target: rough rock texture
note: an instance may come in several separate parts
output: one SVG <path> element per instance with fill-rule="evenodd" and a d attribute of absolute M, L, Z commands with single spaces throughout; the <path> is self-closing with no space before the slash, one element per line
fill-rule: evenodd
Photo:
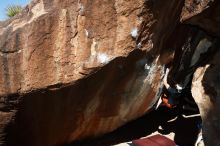
<path fill-rule="evenodd" d="M 220 137 L 218 133 L 220 132 L 220 128 L 219 126 L 220 120 L 219 116 L 220 112 L 219 105 L 220 105 L 219 96 L 219 88 L 220 90 L 219 83 L 219 68 L 220 70 L 219 63 L 219 52 L 215 57 L 210 63 L 210 64 L 203 67 L 198 68 L 194 75 L 192 91 L 194 97 L 196 97 L 195 99 L 200 109 L 201 115 L 203 119 L 203 134 L 205 139 L 205 143 L 209 146 L 219 145 L 220 143 Z"/>
<path fill-rule="evenodd" d="M 215 35 L 220 36 L 220 30 L 219 26 L 220 22 L 219 15 L 220 17 L 220 10 L 219 12 L 220 6 L 220 1 L 216 0 L 193 0 L 195 1 L 190 0 L 186 0 L 185 3 L 186 3 L 184 9 L 183 7 L 183 12 L 181 18 L 182 21 L 186 21 L 184 23 L 195 25 L 196 25 L 205 30 L 213 35 Z M 190 17 L 193 16 L 195 17 Z"/>
<path fill-rule="evenodd" d="M 218 133 L 220 132 L 220 128 L 219 124 L 220 120 L 219 114 L 220 114 L 219 104 L 220 106 L 219 97 L 219 88 L 220 90 L 219 81 L 220 77 L 219 70 L 220 69 L 219 62 L 220 53 L 219 50 L 220 45 L 219 43 L 220 39 L 216 39 L 214 46 L 216 51 L 211 54 L 206 54 L 206 58 L 211 56 L 205 64 L 198 68 L 194 74 L 192 84 L 192 94 L 200 110 L 201 115 L 203 122 L 203 134 L 205 141 L 206 145 L 210 146 L 219 145 L 220 143 L 220 137 Z"/>
<path fill-rule="evenodd" d="M 206 64 L 212 57 L 218 45 L 218 40 L 219 28 L 214 26 L 218 25 L 219 17 L 218 13 L 219 2 L 215 1 L 167 0 L 116 0 L 64 0 L 34 0 L 16 17 L 4 22 L 0 22 L 0 141 L 1 145 L 32 146 L 53 146 L 67 144 L 75 140 L 94 137 L 112 131 L 131 120 L 141 116 L 148 111 L 159 97 L 164 68 L 164 64 L 174 62 L 170 75 L 170 84 L 179 84 L 184 87 L 189 83 L 195 70 L 200 66 Z"/>
<path fill-rule="evenodd" d="M 219 27 L 220 23 L 220 1 L 213 1 L 206 0 L 202 1 L 198 1 L 197 5 L 195 1 L 188 1 L 188 8 L 192 8 L 195 10 L 191 11 L 182 11 L 182 20 L 186 21 L 184 23 L 193 25 L 198 26 L 204 30 L 202 31 L 206 31 L 210 38 L 214 39 L 211 46 L 208 50 L 213 50 L 213 52 L 203 54 L 203 60 L 202 58 L 203 63 L 200 63 L 199 67 L 194 74 L 192 84 L 192 94 L 200 110 L 203 121 L 203 136 L 205 141 L 205 145 L 210 146 L 220 145 L 220 137 L 218 133 L 220 132 L 220 125 L 219 127 L 220 119 L 219 115 L 220 110 L 219 95 L 219 68 L 220 70 L 219 61 L 219 48 L 220 46 L 219 41 L 220 31 Z M 195 17 L 188 17 L 193 15 Z M 187 6 L 185 6 L 185 10 L 186 10 Z"/>
<path fill-rule="evenodd" d="M 156 2 L 130 1 L 105 1 L 101 0 L 89 1 L 77 1 L 73 0 L 65 1 L 52 1 L 40 0 L 34 1 L 19 15 L 11 20 L 1 23 L 0 35 L 1 60 L 0 77 L 1 114 L 5 115 L 1 124 L 1 141 L 7 145 L 37 146 L 42 145 L 49 146 L 68 143 L 74 140 L 97 136 L 114 130 L 123 124 L 144 114 L 155 102 L 160 85 L 161 77 L 163 73 L 163 68 L 159 62 L 158 55 L 163 39 L 167 38 L 173 29 L 168 26 L 177 24 L 177 18 L 180 11 L 182 2 L 173 1 L 172 5 L 160 1 Z M 165 23 L 162 20 L 172 13 L 170 20 Z M 177 14 L 173 13 L 172 8 L 176 8 Z M 167 11 L 166 7 L 170 7 L 170 11 Z M 160 10 L 160 6 L 166 6 Z M 157 14 L 159 9 L 161 13 Z M 165 29 L 167 33 L 163 32 Z"/>
<path fill-rule="evenodd" d="M 218 134 L 219 132 L 219 107 L 217 91 L 219 90 L 218 81 L 218 76 L 219 64 L 218 60 L 219 55 L 217 55 L 212 61 L 212 59 L 216 52 L 219 54 L 219 51 L 218 52 L 220 46 L 219 41 L 220 41 L 217 37 L 212 37 L 200 30 L 193 33 L 194 35 L 193 39 L 191 39 L 192 34 L 188 35 L 191 36 L 186 41 L 183 50 L 177 51 L 174 60 L 174 64 L 172 69 L 169 75 L 170 79 L 170 84 L 174 86 L 178 84 L 179 86 L 184 88 L 192 83 L 192 94 L 200 110 L 201 116 L 203 120 L 203 133 L 206 145 L 210 146 L 215 145 L 219 145 L 220 143 Z M 207 73 L 206 70 L 209 65 L 212 71 Z M 178 62 L 178 64 L 175 63 Z"/>

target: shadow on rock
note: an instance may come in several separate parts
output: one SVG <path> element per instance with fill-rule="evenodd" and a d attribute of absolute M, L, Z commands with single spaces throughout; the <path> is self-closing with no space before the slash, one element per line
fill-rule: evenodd
<path fill-rule="evenodd" d="M 161 124 L 164 129 L 163 133 L 164 132 L 169 132 L 167 133 L 174 132 L 175 134 L 174 141 L 178 144 L 183 144 L 189 146 L 193 145 L 197 138 L 197 135 L 199 131 L 197 124 L 201 122 L 201 117 L 184 118 L 180 116 L 179 116 L 172 122 L 166 122 L 176 117 L 177 116 L 179 111 L 176 109 L 169 109 L 165 107 L 161 107 L 157 110 L 153 110 L 148 113 L 142 117 L 133 121 L 132 121 L 112 132 L 101 137 L 100 137 L 93 139 L 89 139 L 81 141 L 76 141 L 71 144 L 67 145 L 70 146 L 107 146 L 128 141 L 131 141 L 151 134 L 154 132 L 158 131 L 158 128 Z"/>

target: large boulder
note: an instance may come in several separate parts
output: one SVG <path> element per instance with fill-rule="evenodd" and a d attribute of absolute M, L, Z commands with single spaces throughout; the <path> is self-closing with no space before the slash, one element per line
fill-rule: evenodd
<path fill-rule="evenodd" d="M 220 45 L 219 42 L 220 31 L 219 27 L 220 23 L 220 1 L 216 0 L 204 0 L 202 1 L 198 0 L 194 1 L 186 0 L 185 2 L 185 6 L 183 10 L 181 19 L 184 23 L 196 26 L 200 28 L 204 31 L 209 35 L 209 43 L 206 42 L 197 52 L 201 52 L 200 56 L 203 63 L 200 63 L 193 76 L 192 85 L 192 94 L 200 110 L 201 115 L 203 122 L 203 133 L 204 141 L 207 146 L 214 146 L 220 145 L 220 138 L 218 133 L 220 132 L 220 128 L 219 124 L 220 120 L 219 111 L 220 113 L 219 91 L 220 87 L 219 86 L 219 70 L 220 68 L 219 63 L 219 59 L 220 55 L 219 50 Z M 208 45 L 210 42 L 210 38 L 212 38 L 211 45 L 205 54 L 204 50 L 204 45 Z M 209 53 L 207 52 L 213 50 Z"/>
<path fill-rule="evenodd" d="M 185 4 L 181 15 L 181 21 L 187 24 L 195 25 L 216 36 L 220 36 L 220 28 L 218 27 L 220 23 L 220 18 L 219 20 L 220 13 L 219 8 L 220 10 L 220 1 L 216 0 L 185 0 Z"/>
<path fill-rule="evenodd" d="M 219 68 L 220 70 L 219 61 L 220 53 L 218 52 L 212 60 L 206 66 L 198 68 L 194 74 L 194 76 L 192 84 L 192 93 L 195 98 L 196 103 L 198 104 L 203 122 L 203 134 L 205 142 L 208 146 L 212 146 L 216 145 L 216 146 L 220 144 L 220 137 L 218 133 L 220 132 L 220 125 L 219 127 L 220 120 L 220 116 L 219 118 L 220 112 L 220 101 L 219 97 L 220 91 L 219 78 L 220 80 Z"/>
<path fill-rule="evenodd" d="M 88 138 L 95 137 L 114 130 L 124 124 L 131 120 L 141 116 L 151 108 L 159 97 L 162 76 L 164 71 L 159 59 L 159 54 L 163 44 L 172 32 L 177 24 L 183 2 L 179 1 L 170 0 L 170 3 L 162 1 L 147 1 L 139 0 L 135 1 L 131 0 L 125 1 L 81 0 L 83 1 L 69 0 L 64 1 L 58 0 L 34 0 L 17 16 L 0 24 L 0 95 L 1 99 L 0 106 L 0 113 L 1 117 L 0 126 L 0 139 L 1 143 L 6 145 L 27 146 L 51 146 L 63 144 L 67 144 L 73 141 Z"/>

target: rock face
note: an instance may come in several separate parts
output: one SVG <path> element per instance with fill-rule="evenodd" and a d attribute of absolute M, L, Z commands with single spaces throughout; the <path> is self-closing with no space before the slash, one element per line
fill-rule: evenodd
<path fill-rule="evenodd" d="M 218 27 L 220 23 L 219 17 L 220 15 L 220 10 L 219 12 L 220 5 L 220 1 L 214 0 L 196 0 L 194 1 L 188 0 L 185 1 L 185 6 L 183 9 L 181 20 L 188 24 L 196 25 L 215 36 L 217 35 L 218 37 L 220 34 L 220 28 Z"/>
<path fill-rule="evenodd" d="M 218 27 L 213 28 L 218 22 L 218 12 L 219 2 L 213 2 L 207 0 L 195 2 L 188 0 L 150 0 L 146 1 L 140 0 L 116 0 L 78 0 L 68 0 L 64 1 L 58 0 L 34 0 L 18 15 L 10 20 L 0 23 L 0 143 L 4 145 L 29 146 L 52 146 L 68 144 L 75 140 L 95 137 L 112 131 L 129 121 L 143 115 L 152 107 L 160 95 L 161 83 L 164 72 L 164 65 L 173 62 L 173 67 L 169 76 L 171 84 L 178 84 L 184 87 L 189 83 L 195 70 L 200 66 L 206 64 L 212 57 L 218 45 L 218 39 L 215 35 L 219 34 Z M 212 7 L 216 12 L 210 18 Z M 210 23 L 210 28 L 202 23 Z M 205 52 L 209 57 L 204 57 Z M 176 81 L 171 83 L 171 79 Z"/>
<path fill-rule="evenodd" d="M 160 85 L 161 77 L 163 73 L 163 66 L 160 64 L 158 56 L 161 37 L 167 38 L 167 33 L 156 32 L 156 30 L 164 30 L 171 24 L 175 24 L 177 15 L 173 15 L 173 18 L 164 25 L 161 24 L 162 20 L 156 21 L 156 17 L 162 17 L 171 13 L 171 9 L 167 14 L 163 13 L 160 15 L 154 16 L 151 2 L 135 1 L 103 1 L 99 0 L 91 1 L 56 1 L 39 0 L 31 2 L 21 14 L 11 20 L 1 23 L 0 56 L 1 67 L 0 84 L 1 106 L 1 114 L 3 119 L 1 122 L 1 143 L 8 145 L 37 146 L 41 145 L 50 146 L 67 144 L 75 140 L 97 136 L 114 130 L 123 124 L 144 114 L 155 103 Z M 155 11 L 159 10 L 158 7 L 164 3 L 159 1 L 156 6 Z M 175 2 L 172 7 L 180 6 L 180 2 Z M 158 45 L 154 50 L 154 44 Z M 165 8 L 160 11 L 164 12 Z"/>
<path fill-rule="evenodd" d="M 193 96 L 196 97 L 195 99 L 200 109 L 201 115 L 203 119 L 203 133 L 206 141 L 205 141 L 208 146 L 217 145 L 219 145 L 220 141 L 220 137 L 218 133 L 220 132 L 219 121 L 220 123 L 219 113 L 220 115 L 219 103 L 220 105 L 219 98 L 219 57 L 219 52 L 211 62 L 210 60 L 210 64 L 204 67 L 202 67 L 198 68 L 194 75 L 192 90 Z"/>
<path fill-rule="evenodd" d="M 184 13 L 186 17 L 182 17 L 186 24 L 189 24 L 197 26 L 203 29 L 203 31 L 206 31 L 209 36 L 209 42 L 212 37 L 212 42 L 210 47 L 209 47 L 207 52 L 200 55 L 202 62 L 198 64 L 198 67 L 195 72 L 193 76 L 192 85 L 192 94 L 200 110 L 201 115 L 203 122 L 203 136 L 205 141 L 205 145 L 209 146 L 220 145 L 220 139 L 219 135 L 220 129 L 219 123 L 220 119 L 219 115 L 220 109 L 219 110 L 220 105 L 219 100 L 219 68 L 220 70 L 219 61 L 219 48 L 220 46 L 219 41 L 220 32 L 219 28 L 220 22 L 219 18 L 220 14 L 219 7 L 220 9 L 220 1 L 214 1 L 204 0 L 206 1 L 201 1 L 197 4 L 192 4 L 192 0 L 187 3 L 197 9 L 188 13 Z M 206 46 L 211 43 L 205 43 Z M 194 17 L 187 17 L 192 15 Z"/>

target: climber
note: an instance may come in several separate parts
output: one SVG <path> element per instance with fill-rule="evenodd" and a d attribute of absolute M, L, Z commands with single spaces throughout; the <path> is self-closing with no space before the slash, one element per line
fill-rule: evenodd
<path fill-rule="evenodd" d="M 163 81 L 164 85 L 163 91 L 161 97 L 161 98 L 163 105 L 164 105 L 170 108 L 176 107 L 179 103 L 180 98 L 181 94 L 183 88 L 180 85 L 176 84 L 175 87 L 172 87 L 168 84 L 167 79 L 169 71 L 169 68 L 167 68 L 166 71 Z"/>
<path fill-rule="evenodd" d="M 185 74 L 177 74 L 173 73 L 171 69 L 174 69 L 171 67 L 166 69 L 165 74 L 163 78 L 163 85 L 164 85 L 160 100 L 162 102 L 161 103 L 157 109 L 157 111 L 159 111 L 164 110 L 164 111 L 163 115 L 167 115 L 166 116 L 162 118 L 160 126 L 159 126 L 157 131 L 162 134 L 168 134 L 172 132 L 175 133 L 174 140 L 176 144 L 176 146 L 185 146 L 186 142 L 192 145 L 198 146 L 198 144 L 202 143 L 202 136 L 198 135 L 201 130 L 201 120 L 198 107 L 197 106 L 192 96 L 191 91 L 191 83 L 192 77 L 188 76 L 189 80 L 186 80 L 186 76 L 183 75 Z M 186 132 L 193 133 L 188 135 L 187 136 L 188 142 L 182 141 L 180 137 L 181 137 L 182 133 L 188 133 Z M 190 127 L 183 128 L 185 129 L 177 128 L 180 125 L 186 125 Z"/>
<path fill-rule="evenodd" d="M 163 79 L 163 83 L 164 85 L 162 93 L 156 108 L 157 109 L 160 105 L 165 106 L 169 108 L 176 108 L 181 116 L 181 114 L 186 115 L 191 115 L 198 114 L 199 112 L 199 110 L 192 96 L 191 91 L 191 81 L 189 80 L 188 84 L 187 84 L 184 86 L 179 85 L 173 78 L 170 78 L 171 82 L 169 85 L 168 80 L 168 75 L 170 70 L 171 69 L 167 68 Z"/>

